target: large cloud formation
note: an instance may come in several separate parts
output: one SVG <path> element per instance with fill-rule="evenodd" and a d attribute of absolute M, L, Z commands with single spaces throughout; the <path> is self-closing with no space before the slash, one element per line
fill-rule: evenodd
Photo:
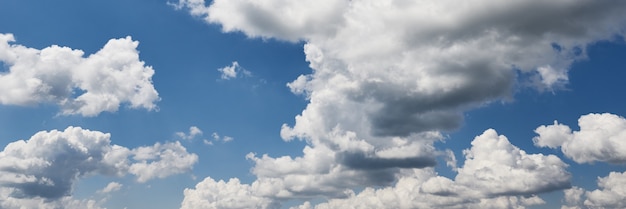
<path fill-rule="evenodd" d="M 189 153 L 178 142 L 162 144 L 157 143 L 153 146 L 141 147 L 133 149 L 111 144 L 110 134 L 74 127 L 69 127 L 63 131 L 54 130 L 38 132 L 27 140 L 19 140 L 8 144 L 0 154 L 0 193 L 5 194 L 0 197 L 0 207 L 5 208 L 19 208 L 21 203 L 38 204 L 67 205 L 78 200 L 71 200 L 70 196 L 75 182 L 81 178 L 93 175 L 123 176 L 129 173 L 137 176 L 137 182 L 144 182 L 154 178 L 160 178 L 189 171 L 198 160 L 197 155 Z"/>
<path fill-rule="evenodd" d="M 259 196 L 271 196 L 283 198 L 350 197 L 354 187 L 386 186 L 390 189 L 403 178 L 410 178 L 415 169 L 429 169 L 444 152 L 435 149 L 433 144 L 445 138 L 441 131 L 453 130 L 462 124 L 463 111 L 512 97 L 512 90 L 518 83 L 549 91 L 561 88 L 568 82 L 568 71 L 572 63 L 585 58 L 587 45 L 622 36 L 626 33 L 626 1 L 566 0 L 549 1 L 533 0 L 496 1 L 492 0 L 472 0 L 460 2 L 451 0 L 427 1 L 383 0 L 310 0 L 296 1 L 274 0 L 215 0 L 208 3 L 204 0 L 179 0 L 178 6 L 212 24 L 220 24 L 224 32 L 241 32 L 250 37 L 269 38 L 296 42 L 303 41 L 306 58 L 313 70 L 312 74 L 302 75 L 287 85 L 293 93 L 304 95 L 309 103 L 292 125 L 283 125 L 280 136 L 285 140 L 302 139 L 308 143 L 300 157 L 283 156 L 279 157 L 247 155 L 255 164 L 252 172 L 259 178 L 253 183 L 265 185 Z M 545 182 L 536 175 L 552 167 L 533 167 L 543 163 L 563 166 L 558 158 L 526 154 L 522 151 L 507 147 L 520 155 L 509 159 L 520 159 L 520 164 L 511 165 L 500 161 L 511 168 L 520 168 L 519 172 L 511 175 L 529 178 L 527 182 L 517 182 L 510 188 L 487 184 L 489 178 L 510 179 L 495 171 L 488 172 L 489 164 L 472 164 L 473 158 L 460 171 L 455 184 L 476 183 L 475 189 L 481 190 L 496 186 L 490 198 L 512 202 L 511 194 L 528 195 L 568 186 L 567 181 Z M 464 180 L 463 176 L 473 167 L 484 172 Z M 564 171 L 549 177 L 565 179 Z M 489 150 L 481 150 L 472 155 L 482 156 Z"/>
<path fill-rule="evenodd" d="M 155 71 L 149 66 L 145 66 L 144 62 L 139 60 L 138 43 L 129 37 L 109 40 L 101 50 L 85 58 L 83 51 L 54 45 L 40 50 L 11 43 L 16 41 L 12 34 L 0 34 L 0 63 L 8 67 L 8 72 L 0 72 L 0 104 L 17 105 L 33 105 L 41 103 L 54 103 L 60 106 L 62 114 L 66 115 L 79 114 L 83 116 L 95 116 L 105 111 L 110 112 L 116 112 L 122 103 L 128 103 L 131 108 L 144 108 L 150 110 L 155 110 L 159 96 L 152 83 L 152 77 Z"/>
<path fill-rule="evenodd" d="M 567 165 L 554 155 L 528 154 L 510 143 L 506 137 L 498 134 L 495 130 L 490 129 L 473 139 L 471 149 L 465 150 L 465 164 L 458 169 L 458 174 L 454 180 L 438 175 L 433 168 L 415 169 L 405 170 L 393 186 L 377 189 L 369 187 L 357 194 L 350 190 L 345 191 L 343 198 L 339 198 L 314 206 L 307 202 L 297 207 L 302 209 L 313 208 L 321 209 L 326 208 L 463 208 L 523 208 L 530 205 L 541 204 L 545 202 L 534 194 L 569 188 L 570 174 L 566 171 Z M 251 184 L 241 184 L 237 178 L 227 182 L 221 181 L 217 182 L 209 177 L 197 184 L 195 189 L 186 189 L 181 208 L 279 208 L 279 201 L 284 198 L 293 196 L 294 189 L 311 187 L 320 182 L 325 183 L 328 177 L 321 175 L 322 180 L 308 177 L 315 173 L 299 167 L 288 158 L 277 159 L 273 171 L 292 169 L 294 173 L 278 178 L 269 178 L 266 173 L 255 171 L 259 178 Z M 333 188 L 328 184 L 320 184 L 316 186 L 323 189 Z M 350 176 L 341 176 L 344 181 L 353 181 Z M 313 169 L 317 166 L 308 164 L 302 167 Z M 257 166 L 261 164 L 268 162 L 257 162 Z M 342 184 L 338 181 L 333 183 Z"/>

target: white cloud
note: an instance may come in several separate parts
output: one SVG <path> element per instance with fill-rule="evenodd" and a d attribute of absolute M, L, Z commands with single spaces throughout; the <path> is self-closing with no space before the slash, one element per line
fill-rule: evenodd
<path fill-rule="evenodd" d="M 61 108 L 60 114 L 67 115 L 79 114 L 83 116 L 95 116 L 103 112 L 116 112 L 122 103 L 127 103 L 132 108 L 144 108 L 148 110 L 157 110 L 156 102 L 160 100 L 151 80 L 154 72 L 151 66 L 145 66 L 143 61 L 139 60 L 138 43 L 129 37 L 109 40 L 103 48 L 85 58 L 83 51 L 54 45 L 40 50 L 11 43 L 15 41 L 12 34 L 0 34 L 0 61 L 9 67 L 9 71 L 0 75 L 0 104 L 11 105 L 33 105 L 43 103 L 55 103 Z"/>
<path fill-rule="evenodd" d="M 378 189 L 366 188 L 358 194 L 351 194 L 348 198 L 340 199 L 332 199 L 327 202 L 313 206 L 308 202 L 296 207 L 292 207 L 292 209 L 314 209 L 353 208 L 373 209 L 378 208 L 396 208 L 400 209 L 421 208 L 429 208 L 472 209 L 495 208 L 493 209 L 506 208 L 523 208 L 534 205 L 542 204 L 545 202 L 536 196 L 511 196 L 485 197 L 473 196 L 468 189 L 458 185 L 454 185 L 454 182 L 444 177 L 437 176 L 432 169 L 425 169 L 423 170 L 416 170 L 414 175 L 410 177 L 403 177 L 399 179 L 395 186 Z M 452 193 L 442 191 L 447 190 Z"/>
<path fill-rule="evenodd" d="M 590 114 L 581 116 L 578 121 L 579 131 L 573 131 L 567 126 L 556 122 L 552 125 L 538 127 L 535 131 L 539 136 L 532 138 L 536 146 L 554 148 L 561 147 L 561 151 L 568 157 L 579 163 L 589 163 L 597 161 L 615 163 L 626 163 L 626 119 L 620 116 L 608 113 L 602 114 Z"/>
<path fill-rule="evenodd" d="M 135 155 L 133 159 L 137 161 L 129 166 L 129 173 L 136 175 L 138 182 L 145 182 L 151 179 L 158 178 L 164 178 L 176 174 L 188 172 L 192 169 L 193 165 L 198 162 L 198 156 L 195 154 L 191 154 L 187 152 L 186 148 L 181 145 L 180 142 L 176 141 L 177 142 L 161 144 L 157 142 L 156 144 L 150 147 L 140 147 L 132 150 Z"/>
<path fill-rule="evenodd" d="M 221 74 L 220 78 L 224 80 L 228 80 L 242 76 L 250 77 L 252 74 L 251 72 L 241 67 L 237 61 L 234 61 L 231 66 L 226 66 L 222 68 L 219 68 L 218 71 L 222 73 Z"/>
<path fill-rule="evenodd" d="M 588 208 L 592 209 L 601 208 L 626 208 L 626 172 L 622 173 L 616 172 L 611 172 L 608 176 L 604 177 L 598 178 L 598 189 L 591 191 L 586 191 L 581 188 L 575 187 L 564 191 L 565 205 L 562 206 L 562 209 L 575 209 Z"/>
<path fill-rule="evenodd" d="M 217 132 L 213 132 L 212 134 L 213 140 L 218 142 L 220 141 L 224 143 L 226 143 L 234 140 L 234 138 L 229 136 L 220 136 Z M 212 145 L 212 142 L 211 143 Z"/>
<path fill-rule="evenodd" d="M 57 209 L 61 208 L 68 209 L 102 209 L 102 202 L 90 199 L 74 199 L 71 197 L 64 197 L 54 200 L 47 199 L 39 197 L 27 198 L 16 198 L 11 196 L 15 189 L 9 188 L 0 187 L 0 208 L 7 209 L 28 209 L 32 208 L 45 209 Z"/>
<path fill-rule="evenodd" d="M 588 198 L 584 201 L 584 205 L 593 208 L 626 208 L 626 173 L 611 172 L 608 177 L 598 178 L 598 183 L 599 189 L 592 191 L 585 192 L 585 196 Z"/>
<path fill-rule="evenodd" d="M 573 187 L 572 188 L 564 190 L 564 200 L 566 205 L 562 205 L 561 209 L 580 209 L 579 205 L 580 206 L 582 202 L 582 198 L 581 198 L 584 192 L 583 188 Z"/>
<path fill-rule="evenodd" d="M 626 3 L 608 3 L 589 0 L 579 1 L 564 0 L 555 2 L 518 0 L 503 2 L 488 0 L 474 0 L 459 4 L 455 1 L 420 1 L 362 0 L 352 1 L 336 0 L 291 2 L 279 0 L 252 1 L 248 0 L 217 0 L 212 2 L 196 0 L 180 0 L 178 5 L 205 19 L 209 23 L 220 24 L 225 32 L 240 31 L 251 37 L 274 38 L 293 41 L 302 40 L 306 42 L 304 51 L 314 73 L 299 78 L 289 85 L 294 92 L 306 92 L 311 102 L 296 120 L 296 124 L 287 131 L 285 137 L 307 136 L 330 132 L 339 123 L 344 130 L 357 132 L 358 137 L 383 136 L 404 136 L 428 130 L 454 129 L 461 124 L 462 111 L 498 99 L 510 97 L 516 71 L 538 75 L 546 89 L 567 83 L 567 72 L 571 63 L 586 57 L 585 51 L 588 44 L 610 39 L 625 31 L 626 15 L 622 12 Z"/>
<path fill-rule="evenodd" d="M 185 189 L 184 192 L 185 197 L 182 202 L 181 209 L 245 209 L 254 208 L 263 209 L 280 208 L 280 205 L 268 198 L 258 197 L 253 195 L 251 186 L 245 184 L 241 184 L 237 178 L 230 179 L 227 183 L 221 180 L 217 182 L 208 176 L 201 182 L 196 185 L 195 189 Z"/>
<path fill-rule="evenodd" d="M 195 126 L 191 126 L 188 133 L 181 132 L 177 132 L 175 133 L 179 138 L 187 140 L 191 140 L 198 136 L 202 136 L 203 133 L 202 130 Z"/>
<path fill-rule="evenodd" d="M 498 136 L 495 130 L 489 129 L 472 141 L 472 148 L 464 151 L 466 158 L 464 166 L 458 169 L 458 174 L 456 177 L 456 182 L 489 195 L 533 194 L 567 188 L 569 187 L 570 174 L 566 171 L 567 165 L 554 155 L 533 154 L 529 154 L 511 144 L 506 137 L 502 135 Z"/>
<path fill-rule="evenodd" d="M 0 189 L 10 195 L 0 197 L 0 202 L 6 203 L 18 201 L 50 202 L 63 200 L 71 195 L 74 183 L 82 178 L 93 175 L 122 176 L 130 173 L 136 175 L 138 181 L 143 182 L 153 178 L 161 178 L 190 170 L 197 161 L 197 155 L 188 153 L 179 143 L 156 144 L 150 147 L 141 147 L 131 150 L 125 147 L 110 144 L 110 134 L 74 127 L 69 127 L 63 131 L 54 130 L 38 132 L 28 140 L 19 140 L 8 144 L 0 154 Z M 109 184 L 106 188 L 117 186 Z"/>
<path fill-rule="evenodd" d="M 121 189 L 123 185 L 117 182 L 111 182 L 108 184 L 103 189 L 99 190 L 98 189 L 98 193 L 108 193 L 117 191 Z"/>
<path fill-rule="evenodd" d="M 248 0 L 179 0 L 179 8 L 187 8 L 192 15 L 203 17 L 206 22 L 221 25 L 225 32 L 240 31 L 250 37 L 272 38 L 291 41 L 303 41 L 306 60 L 313 71 L 308 75 L 302 75 L 287 85 L 293 93 L 305 95 L 310 104 L 295 118 L 295 124 L 281 127 L 281 136 L 285 141 L 300 139 L 308 143 L 300 157 L 283 156 L 278 157 L 247 155 L 256 164 L 251 171 L 259 178 L 253 184 L 264 185 L 255 195 L 259 197 L 273 196 L 277 198 L 351 197 L 352 188 L 377 187 L 382 189 L 366 189 L 357 204 L 369 204 L 366 198 L 380 194 L 395 194 L 398 180 L 415 178 L 405 172 L 434 166 L 435 156 L 446 156 L 444 152 L 435 150 L 433 143 L 444 139 L 440 131 L 453 130 L 462 124 L 463 111 L 511 97 L 518 73 L 528 75 L 545 89 L 557 88 L 566 84 L 568 70 L 573 62 L 586 58 L 586 46 L 602 40 L 610 40 L 616 35 L 624 35 L 626 28 L 625 2 L 610 2 L 561 0 L 557 1 L 523 0 L 502 1 L 486 0 L 455 1 L 329 0 L 320 1 Z M 522 196 L 569 187 L 569 175 L 564 169 L 568 166 L 553 155 L 527 154 L 493 131 L 488 131 L 475 140 L 473 147 L 466 152 L 467 163 L 458 169 L 459 174 L 455 180 L 432 180 L 443 184 L 447 182 L 470 191 L 456 199 L 441 195 L 448 192 L 431 184 L 428 191 L 438 197 L 423 204 L 444 207 L 463 204 L 468 199 L 479 208 L 491 204 L 510 207 L 536 204 L 543 201 L 535 197 L 526 198 Z M 501 152 L 487 154 L 485 149 L 495 149 Z M 412 208 L 415 200 L 399 208 Z M 491 165 L 505 170 L 489 170 Z M 491 183 L 507 181 L 505 185 Z M 353 201 L 349 198 L 336 202 Z M 489 159 L 491 155 L 502 159 Z"/>
<path fill-rule="evenodd" d="M 228 189 L 217 189 L 213 187 L 199 186 L 185 193 L 186 198 L 190 196 L 188 201 L 199 201 L 204 204 L 213 206 L 231 200 L 225 197 L 215 198 L 224 190 L 243 189 L 238 194 L 253 198 L 259 198 L 269 201 L 278 201 L 290 199 L 321 197 L 331 199 L 326 203 L 318 204 L 314 208 L 344 208 L 348 207 L 369 208 L 519 208 L 545 203 L 535 194 L 562 189 L 569 187 L 570 174 L 566 172 L 567 165 L 554 155 L 528 154 L 513 145 L 503 136 L 490 129 L 475 138 L 470 149 L 465 151 L 465 164 L 458 169 L 458 174 L 454 180 L 437 175 L 433 168 L 409 169 L 368 167 L 364 168 L 349 168 L 336 159 L 340 154 L 327 147 L 321 146 L 304 148 L 304 157 L 291 158 L 287 156 L 272 158 L 266 155 L 258 157 L 251 153 L 246 157 L 256 163 L 252 171 L 257 176 L 257 180 L 251 184 L 229 183 Z M 366 188 L 356 195 L 352 189 L 361 186 Z M 312 208 L 311 203 L 305 203 L 298 208 Z M 212 185 L 216 182 L 209 177 L 199 185 L 207 181 Z M 378 189 L 373 189 L 373 185 L 386 185 Z M 183 202 L 188 207 L 199 206 Z"/>

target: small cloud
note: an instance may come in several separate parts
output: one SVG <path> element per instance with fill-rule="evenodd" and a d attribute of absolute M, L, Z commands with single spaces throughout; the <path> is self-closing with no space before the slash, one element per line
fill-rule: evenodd
<path fill-rule="evenodd" d="M 101 193 L 101 194 L 113 192 L 120 190 L 123 185 L 117 182 L 110 182 L 106 187 L 102 189 L 97 191 L 97 193 Z"/>
<path fill-rule="evenodd" d="M 213 132 L 215 133 L 212 133 L 213 140 L 218 142 L 220 141 L 224 143 L 226 143 L 234 140 L 234 138 L 229 136 L 220 136 L 217 132 Z M 205 140 L 205 144 L 210 143 L 211 146 L 213 143 L 209 141 Z"/>
<path fill-rule="evenodd" d="M 221 73 L 221 77 L 219 77 L 223 80 L 228 80 L 236 78 L 239 76 L 246 77 L 251 77 L 252 73 L 249 71 L 240 66 L 238 62 L 234 61 L 233 63 L 232 61 L 232 65 L 217 69 Z"/>
<path fill-rule="evenodd" d="M 177 132 L 175 133 L 179 138 L 187 140 L 191 140 L 195 138 L 197 136 L 202 136 L 203 133 L 202 130 L 195 126 L 191 126 L 188 133 L 181 132 Z"/>
<path fill-rule="evenodd" d="M 234 140 L 234 138 L 229 136 L 224 136 L 222 139 L 223 142 L 229 142 L 233 140 Z"/>
<path fill-rule="evenodd" d="M 213 142 L 206 139 L 204 139 L 203 142 L 205 145 L 213 145 Z"/>

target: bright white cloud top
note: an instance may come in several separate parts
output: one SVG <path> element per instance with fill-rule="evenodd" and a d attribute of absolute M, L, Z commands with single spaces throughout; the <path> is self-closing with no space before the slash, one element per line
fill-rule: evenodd
<path fill-rule="evenodd" d="M 0 34 L 0 61 L 9 67 L 9 72 L 0 75 L 0 104 L 19 105 L 33 105 L 41 103 L 53 103 L 59 105 L 62 114 L 66 115 L 79 114 L 83 116 L 96 116 L 102 112 L 116 112 L 122 103 L 128 103 L 131 108 L 144 108 L 150 110 L 157 110 L 156 102 L 160 99 L 152 83 L 152 77 L 155 71 L 149 66 L 145 66 L 144 62 L 139 60 L 138 43 L 129 37 L 109 40 L 101 50 L 85 58 L 83 51 L 55 45 L 40 50 L 20 45 L 14 44 L 16 38 L 11 34 Z"/>
<path fill-rule="evenodd" d="M 111 0 L 100 2 L 72 2 L 81 12 L 52 14 L 57 22 L 47 36 L 29 35 L 43 27 L 23 27 L 38 22 L 0 6 L 0 30 L 0 50 L 0 138 L 6 145 L 0 156 L 0 208 L 155 208 L 215 209 L 438 208 L 626 208 L 626 174 L 621 171 L 626 159 L 626 113 L 621 106 L 626 98 L 616 93 L 623 85 L 609 90 L 581 82 L 597 72 L 579 75 L 572 70 L 609 54 L 607 45 L 626 49 L 626 1 L 568 0 L 468 0 L 464 1 L 444 0 L 187 0 L 152 2 Z M 587 70 L 622 64 L 615 61 L 604 64 L 588 64 Z M 25 20 L 12 25 L 12 16 Z M 607 103 L 594 98 L 617 98 Z M 576 129 L 571 117 L 580 117 Z M 36 132 L 27 140 L 14 140 Z M 511 110 L 487 111 L 505 106 Z M 96 28 L 92 25 L 110 25 L 116 27 Z M 119 111 L 120 107 L 143 111 Z M 104 46 L 93 43 L 110 39 Z"/>

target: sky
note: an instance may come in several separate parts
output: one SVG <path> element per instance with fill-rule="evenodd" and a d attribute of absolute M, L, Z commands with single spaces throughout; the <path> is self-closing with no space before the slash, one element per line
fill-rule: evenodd
<path fill-rule="evenodd" d="M 626 77 L 626 2 L 615 0 L 509 0 L 432 0 L 242 0 L 60 1 L 2 0 L 0 10 L 0 208 L 182 208 L 254 208 L 275 209 L 376 208 L 626 208 L 626 96 Z"/>

